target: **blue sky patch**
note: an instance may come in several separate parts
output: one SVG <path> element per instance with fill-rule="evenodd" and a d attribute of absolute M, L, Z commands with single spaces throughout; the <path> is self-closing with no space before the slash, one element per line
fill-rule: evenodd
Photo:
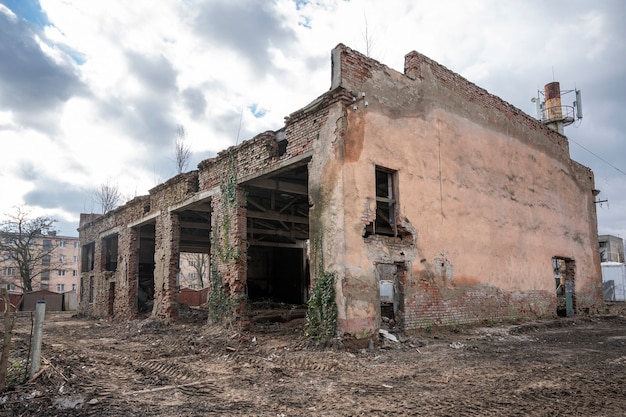
<path fill-rule="evenodd" d="M 0 3 L 4 4 L 8 8 L 19 17 L 38 26 L 43 27 L 50 25 L 50 21 L 45 13 L 42 9 L 38 0 L 0 0 Z"/>
<path fill-rule="evenodd" d="M 253 104 L 252 104 L 247 107 L 251 112 L 255 118 L 262 118 L 266 115 L 267 111 L 266 109 L 261 108 L 255 103 Z"/>

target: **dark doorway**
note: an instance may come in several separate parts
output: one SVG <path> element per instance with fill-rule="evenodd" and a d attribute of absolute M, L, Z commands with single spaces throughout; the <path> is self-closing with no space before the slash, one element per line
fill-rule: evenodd
<path fill-rule="evenodd" d="M 307 263 L 307 253 L 309 237 L 309 206 L 307 161 L 301 161 L 296 164 L 274 172 L 266 176 L 249 181 L 245 185 L 246 192 L 247 242 L 247 294 L 250 301 L 267 301 L 291 304 L 304 304 L 308 299 L 308 287 L 309 281 Z"/>
<path fill-rule="evenodd" d="M 155 264 L 154 260 L 155 248 L 155 224 L 147 224 L 139 228 L 139 244 L 137 250 L 138 255 L 137 258 L 137 309 L 139 313 L 151 313 L 154 303 L 155 284 L 154 283 L 154 272 Z"/>
<path fill-rule="evenodd" d="M 108 314 L 111 316 L 115 315 L 114 314 L 115 291 L 115 282 L 110 282 L 109 288 L 108 299 Z"/>
<path fill-rule="evenodd" d="M 576 268 L 575 261 L 570 258 L 555 256 L 552 260 L 556 291 L 557 307 L 557 316 L 562 317 L 570 317 L 574 315 L 576 305 L 575 282 L 575 272 Z"/>
<path fill-rule="evenodd" d="M 403 331 L 404 327 L 404 286 L 406 282 L 408 269 L 405 263 L 394 263 L 392 264 L 376 264 L 376 271 L 379 290 L 380 328 L 393 331 Z"/>

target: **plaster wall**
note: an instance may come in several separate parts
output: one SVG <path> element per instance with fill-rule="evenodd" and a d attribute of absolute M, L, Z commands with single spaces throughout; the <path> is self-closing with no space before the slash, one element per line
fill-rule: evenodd
<path fill-rule="evenodd" d="M 343 332 L 366 335 L 378 330 L 378 284 L 375 271 L 377 263 L 400 263 L 409 267 L 408 281 L 405 287 L 405 329 L 436 323 L 450 323 L 526 315 L 549 315 L 555 313 L 555 284 L 552 263 L 552 256 L 571 258 L 576 262 L 577 308 L 593 308 L 598 301 L 599 286 L 592 171 L 570 160 L 566 138 L 507 108 L 483 107 L 484 100 L 474 103 L 462 96 L 468 90 L 482 96 L 486 93 L 459 77 L 452 90 L 442 87 L 437 74 L 441 69 L 423 65 L 419 77 L 413 79 L 384 67 L 360 65 L 356 75 L 352 74 L 352 65 L 366 59 L 345 48 L 342 60 L 343 86 L 356 94 L 358 107 L 347 106 L 346 128 L 342 172 L 344 196 L 343 202 L 345 270 L 343 277 L 341 306 L 348 320 L 340 322 Z M 395 170 L 400 224 L 410 235 L 402 239 L 391 237 L 363 237 L 365 225 L 373 220 L 376 207 L 375 166 Z M 363 77 L 362 68 L 370 68 Z"/>

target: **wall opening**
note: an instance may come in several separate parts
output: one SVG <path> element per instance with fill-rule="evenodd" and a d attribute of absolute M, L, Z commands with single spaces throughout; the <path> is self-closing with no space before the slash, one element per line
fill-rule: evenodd
<path fill-rule="evenodd" d="M 248 245 L 247 256 L 247 295 L 252 304 L 252 310 L 257 306 L 265 308 L 268 304 L 277 307 L 281 304 L 303 304 L 308 300 L 309 278 L 308 257 L 309 221 L 308 168 L 305 161 L 301 161 L 298 165 L 292 166 L 246 183 L 246 236 Z"/>
<path fill-rule="evenodd" d="M 576 266 L 574 260 L 570 258 L 556 256 L 552 258 L 552 263 L 555 282 L 557 303 L 557 316 L 562 317 L 570 317 L 574 315 L 576 304 L 575 279 Z"/>
<path fill-rule="evenodd" d="M 386 330 L 393 331 L 404 331 L 404 286 L 406 282 L 408 268 L 405 263 L 382 264 L 376 264 L 376 272 L 379 290 L 379 312 L 380 320 L 379 327 Z"/>
<path fill-rule="evenodd" d="M 90 244 L 83 245 L 81 252 L 82 256 L 81 259 L 81 272 L 88 272 L 94 270 L 94 260 L 95 246 L 95 242 L 88 243 Z"/>
<path fill-rule="evenodd" d="M 104 264 L 104 269 L 107 271 L 117 271 L 118 247 L 118 234 L 114 234 L 103 239 L 102 245 L 104 252 L 103 256 Z"/>
<path fill-rule="evenodd" d="M 377 166 L 375 170 L 375 177 L 376 211 L 375 220 L 366 226 L 365 237 L 374 234 L 388 236 L 397 236 L 398 232 L 396 219 L 397 191 L 397 173 L 398 172 Z"/>
<path fill-rule="evenodd" d="M 115 315 L 114 314 L 115 292 L 115 282 L 111 282 L 109 283 L 108 302 L 108 314 L 111 316 Z"/>
<path fill-rule="evenodd" d="M 153 310 L 155 289 L 154 276 L 155 260 L 154 262 L 155 248 L 155 224 L 151 223 L 140 227 L 138 231 L 139 241 L 137 249 L 138 254 L 137 259 L 137 284 L 136 305 L 138 313 L 149 313 Z"/>
<path fill-rule="evenodd" d="M 307 300 L 307 271 L 304 250 L 299 248 L 266 247 L 258 246 L 251 246 L 248 250 L 248 268 L 247 287 L 249 300 L 253 302 L 269 300 L 273 302 L 292 304 L 304 304 Z"/>

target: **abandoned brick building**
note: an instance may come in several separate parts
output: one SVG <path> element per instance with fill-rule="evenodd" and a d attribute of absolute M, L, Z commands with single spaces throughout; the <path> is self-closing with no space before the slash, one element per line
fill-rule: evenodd
<path fill-rule="evenodd" d="M 223 292 L 246 308 L 246 301 L 272 300 L 301 305 L 307 301 L 312 282 L 322 273 L 335 274 L 338 333 L 362 338 L 377 334 L 382 322 L 394 321 L 398 329 L 407 331 L 434 324 L 457 324 L 489 319 L 556 315 L 565 288 L 569 298 L 567 314 L 594 308 L 602 302 L 593 173 L 570 158 L 567 138 L 509 104 L 417 52 L 406 54 L 404 75 L 341 44 L 331 52 L 332 71 L 331 90 L 288 116 L 282 129 L 266 132 L 201 162 L 195 170 L 174 177 L 105 215 L 82 214 L 79 229 L 82 250 L 81 310 L 95 315 L 131 318 L 142 312 L 164 320 L 177 316 L 177 279 L 180 252 L 209 253 L 212 271 L 221 279 Z"/>

